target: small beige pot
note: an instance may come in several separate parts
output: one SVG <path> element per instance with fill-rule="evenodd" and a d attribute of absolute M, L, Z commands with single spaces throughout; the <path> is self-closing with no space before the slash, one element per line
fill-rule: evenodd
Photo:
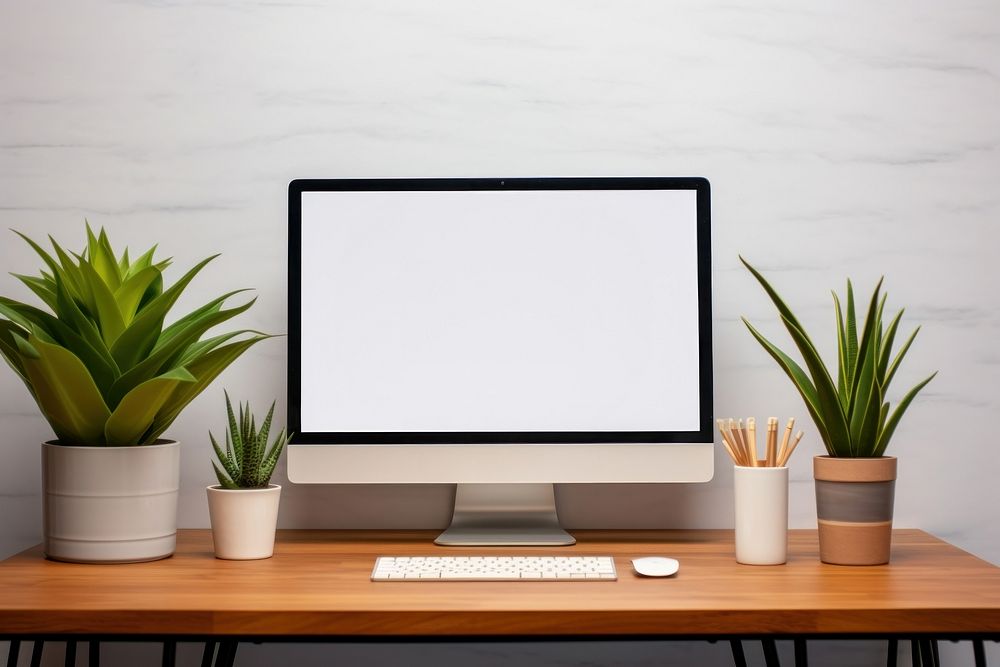
<path fill-rule="evenodd" d="M 893 457 L 865 458 L 846 458 L 816 456 L 814 462 L 820 553 L 822 562 L 841 565 L 878 565 L 888 563 L 890 558 L 895 479 L 897 471 L 897 459 Z"/>
<path fill-rule="evenodd" d="M 61 561 L 88 563 L 124 563 L 156 560 L 170 556 L 175 549 L 180 447 L 176 441 L 161 440 L 154 444 L 128 447 L 62 445 L 52 442 L 42 443 L 43 511 L 44 552 L 48 558 Z"/>
<path fill-rule="evenodd" d="M 216 557 L 221 559 L 238 560 L 269 559 L 273 554 L 281 486 L 272 484 L 265 488 L 255 489 L 225 489 L 217 485 L 207 487 L 208 502 Z"/>

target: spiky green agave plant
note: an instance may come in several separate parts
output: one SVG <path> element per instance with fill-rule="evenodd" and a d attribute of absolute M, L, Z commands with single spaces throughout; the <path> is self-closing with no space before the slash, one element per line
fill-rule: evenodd
<path fill-rule="evenodd" d="M 200 262 L 165 290 L 162 273 L 171 260 L 154 261 L 155 246 L 132 261 L 127 250 L 117 257 L 103 228 L 97 236 L 86 224 L 87 245 L 81 254 L 67 252 L 49 236 L 55 257 L 25 235 L 17 232 L 46 263 L 39 277 L 16 275 L 52 312 L 0 296 L 0 353 L 28 388 L 61 444 L 122 446 L 147 444 L 155 441 L 193 398 L 250 346 L 270 336 L 253 330 L 240 330 L 203 339 L 205 332 L 250 308 L 254 300 L 226 310 L 222 303 L 241 289 L 220 296 L 164 327 L 165 316 L 195 276 L 215 255 Z"/>
<path fill-rule="evenodd" d="M 892 412 L 886 398 L 888 387 L 919 329 L 914 330 L 896 355 L 892 357 L 892 348 L 903 311 L 899 311 L 884 329 L 882 318 L 887 296 L 880 294 L 882 283 L 880 279 L 873 292 L 860 336 L 858 332 L 852 284 L 847 282 L 846 313 L 842 311 L 838 295 L 833 293 L 837 324 L 838 360 L 836 385 L 802 325 L 764 277 L 741 256 L 740 260 L 760 283 L 778 310 L 782 321 L 804 360 L 808 373 L 755 329 L 746 318 L 742 318 L 749 331 L 787 374 L 800 393 L 830 456 L 839 457 L 878 457 L 883 455 L 902 416 L 918 392 L 936 376 L 936 372 L 908 391 Z"/>
<path fill-rule="evenodd" d="M 209 433 L 210 439 L 222 469 L 213 461 L 213 468 L 221 486 L 226 489 L 262 488 L 267 487 L 283 448 L 287 439 L 283 428 L 269 450 L 267 442 L 275 405 L 273 403 L 258 432 L 249 404 L 239 404 L 239 421 L 234 414 L 228 394 L 226 392 L 226 402 L 228 421 L 228 430 L 225 436 L 225 452 L 219 445 L 213 435 Z"/>

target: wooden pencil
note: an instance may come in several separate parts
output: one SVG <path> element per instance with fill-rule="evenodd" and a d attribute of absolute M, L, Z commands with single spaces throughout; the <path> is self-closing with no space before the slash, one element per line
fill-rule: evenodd
<path fill-rule="evenodd" d="M 766 447 L 766 459 L 768 467 L 775 467 L 777 460 L 777 418 L 772 417 L 768 419 Z"/>
<path fill-rule="evenodd" d="M 802 438 L 804 433 L 803 431 L 799 431 L 796 435 L 794 440 L 788 448 L 783 458 L 779 463 L 779 467 L 784 467 L 798 444 Z"/>
<path fill-rule="evenodd" d="M 751 448 L 753 465 L 754 467 L 758 466 L 757 448 L 756 429 L 756 421 L 754 417 L 749 417 L 747 420 L 747 427 L 749 435 L 749 443 Z"/>
<path fill-rule="evenodd" d="M 723 439 L 723 444 L 727 451 L 730 455 L 736 465 L 742 465 L 742 458 L 740 455 L 738 450 L 726 430 L 724 419 L 717 419 L 717 425 L 720 433 Z"/>
<path fill-rule="evenodd" d="M 777 459 L 780 463 L 785 457 L 795 422 L 795 418 L 791 417 L 787 422 L 781 445 L 778 454 Z"/>

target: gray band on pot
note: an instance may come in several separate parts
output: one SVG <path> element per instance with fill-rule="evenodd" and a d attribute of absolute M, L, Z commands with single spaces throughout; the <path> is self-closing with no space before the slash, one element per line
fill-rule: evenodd
<path fill-rule="evenodd" d="M 879 522 L 892 520 L 893 512 L 894 481 L 878 482 L 835 482 L 816 480 L 815 484 L 817 504 L 818 519 L 822 520 L 852 522 Z"/>

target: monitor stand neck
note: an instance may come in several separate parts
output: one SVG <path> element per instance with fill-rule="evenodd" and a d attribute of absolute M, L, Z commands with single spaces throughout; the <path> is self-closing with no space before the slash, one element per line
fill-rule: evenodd
<path fill-rule="evenodd" d="M 552 484 L 466 484 L 458 483 L 453 518 L 449 528 L 435 540 L 436 544 L 448 546 L 567 546 L 575 543 L 576 539 L 560 528 Z"/>

